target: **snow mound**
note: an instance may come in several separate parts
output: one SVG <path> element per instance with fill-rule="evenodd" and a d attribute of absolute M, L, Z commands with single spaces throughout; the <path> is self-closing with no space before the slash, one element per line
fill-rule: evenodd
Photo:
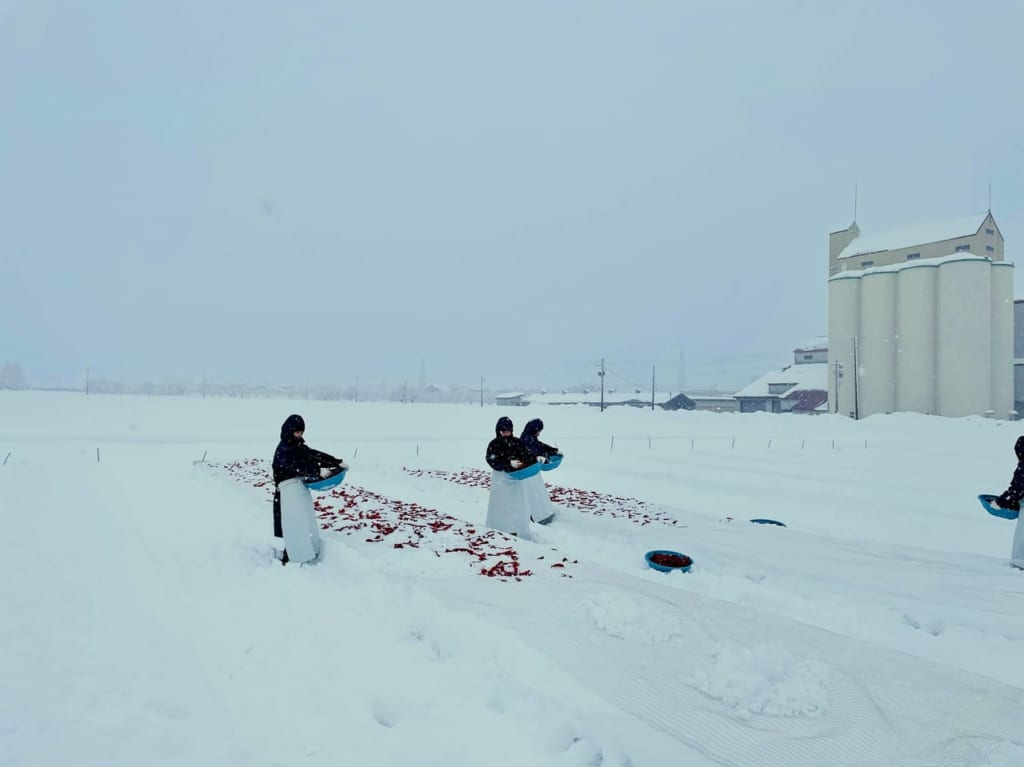
<path fill-rule="evenodd" d="M 590 617 L 596 627 L 607 634 L 624 640 L 647 643 L 654 643 L 667 641 L 684 634 L 679 619 L 653 600 L 639 598 L 634 594 L 607 591 L 589 598 L 583 602 Z"/>
<path fill-rule="evenodd" d="M 990 758 L 990 765 L 993 767 L 1018 767 L 1024 763 L 1024 744 L 1016 744 L 1010 741 L 1003 741 L 996 752 Z"/>
<path fill-rule="evenodd" d="M 743 715 L 761 714 L 782 717 L 805 716 L 816 717 L 828 712 L 828 668 L 824 663 L 812 660 L 797 661 L 789 652 L 778 646 L 759 645 L 752 648 L 721 648 L 713 654 L 706 666 L 695 671 L 690 681 L 692 685 L 709 697 L 719 700 Z"/>

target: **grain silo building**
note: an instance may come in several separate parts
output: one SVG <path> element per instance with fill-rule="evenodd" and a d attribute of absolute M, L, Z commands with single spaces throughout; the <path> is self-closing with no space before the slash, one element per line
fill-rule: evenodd
<path fill-rule="evenodd" d="M 1003 261 L 1003 239 L 989 211 L 978 216 L 871 237 L 861 237 L 856 224 L 830 235 L 829 318 L 829 410 L 856 418 L 878 413 L 905 411 L 951 416 L 981 415 L 1012 419 L 1014 406 L 1013 264 Z"/>

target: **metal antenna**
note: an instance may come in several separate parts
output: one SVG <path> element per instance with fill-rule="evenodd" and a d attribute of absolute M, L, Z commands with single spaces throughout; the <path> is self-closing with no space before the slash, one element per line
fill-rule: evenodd
<path fill-rule="evenodd" d="M 853 216 L 853 220 L 855 224 L 857 219 L 858 197 L 858 184 L 859 183 L 855 182 L 854 205 Z"/>

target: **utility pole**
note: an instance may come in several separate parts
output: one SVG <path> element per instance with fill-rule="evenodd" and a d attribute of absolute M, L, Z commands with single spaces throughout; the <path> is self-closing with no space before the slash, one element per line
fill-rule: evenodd
<path fill-rule="evenodd" d="M 854 420 L 859 420 L 859 372 L 858 349 L 858 336 L 853 336 L 853 385 L 854 407 Z"/>
<path fill-rule="evenodd" d="M 204 368 L 202 383 L 202 399 L 206 399 L 207 381 L 207 372 Z"/>
<path fill-rule="evenodd" d="M 601 412 L 603 412 L 605 408 L 604 399 L 604 388 L 605 366 L 605 361 L 603 357 L 601 360 L 601 366 L 598 374 L 601 380 L 600 409 Z"/>
<path fill-rule="evenodd" d="M 480 405 L 482 409 L 484 405 L 484 379 L 482 376 L 480 379 Z"/>
<path fill-rule="evenodd" d="M 840 381 L 842 377 L 842 363 L 837 360 L 833 364 L 834 385 L 835 401 L 831 411 L 832 412 L 837 414 L 839 409 L 839 397 Z"/>
<path fill-rule="evenodd" d="M 85 394 L 88 395 L 90 386 L 90 368 L 87 367 L 86 371 L 85 382 Z"/>
<path fill-rule="evenodd" d="M 651 406 L 652 412 L 655 408 L 655 367 L 656 366 L 652 365 L 652 393 Z"/>

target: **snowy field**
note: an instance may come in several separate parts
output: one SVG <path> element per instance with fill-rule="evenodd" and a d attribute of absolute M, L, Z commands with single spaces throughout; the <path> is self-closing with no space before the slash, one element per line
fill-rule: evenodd
<path fill-rule="evenodd" d="M 538 407 L 525 408 L 128 397 L 0 391 L 0 507 L 7 541 L 0 589 L 0 765 L 94 765 L 560 767 L 981 765 L 1024 766 L 1024 575 L 1007 565 L 1014 524 L 985 514 L 974 496 L 1005 489 L 1015 465 L 1012 446 L 1022 426 L 998 421 L 899 415 L 865 419 Z M 269 464 L 282 420 L 293 411 L 305 416 L 307 442 L 353 465 L 340 492 L 317 495 L 325 549 L 316 565 L 283 567 L 272 558 Z M 546 421 L 542 438 L 567 454 L 562 467 L 545 474 L 558 516 L 529 542 L 487 532 L 483 526 L 488 490 L 483 454 L 498 416 Z M 646 567 L 643 553 L 656 547 L 682 551 L 696 561 L 691 573 L 660 573 Z M 750 518 L 772 518 L 788 526 L 751 525 Z"/>

